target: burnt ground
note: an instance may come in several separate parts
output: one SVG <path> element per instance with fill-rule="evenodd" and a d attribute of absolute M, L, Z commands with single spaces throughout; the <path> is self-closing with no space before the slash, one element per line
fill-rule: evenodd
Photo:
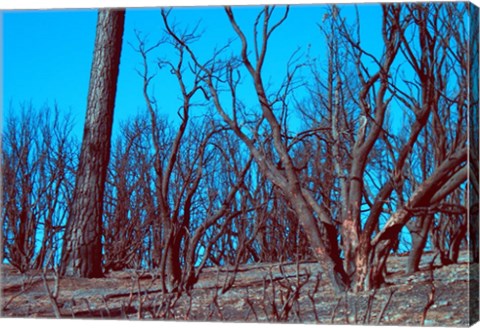
<path fill-rule="evenodd" d="M 240 267 L 231 288 L 223 293 L 222 289 L 232 276 L 225 268 L 211 268 L 205 269 L 194 289 L 189 294 L 162 294 L 159 280 L 150 272 L 127 271 L 110 273 L 103 279 L 62 278 L 58 282 L 58 295 L 55 300 L 50 297 L 41 272 L 31 272 L 27 275 L 18 273 L 15 269 L 7 265 L 2 265 L 2 317 L 55 317 L 55 304 L 61 317 L 72 318 L 98 318 L 155 319 L 209 321 L 315 323 L 409 325 L 420 325 L 425 312 L 424 324 L 439 326 L 465 326 L 469 324 L 469 274 L 468 253 L 462 253 L 458 264 L 429 269 L 433 254 L 426 254 L 423 259 L 420 272 L 409 276 L 403 271 L 407 258 L 403 256 L 393 256 L 389 259 L 387 280 L 388 285 L 375 291 L 337 296 L 332 289 L 324 280 L 318 264 L 312 262 L 296 264 L 273 264 L 251 265 Z M 47 273 L 46 280 L 50 295 L 54 296 L 55 282 L 53 273 Z"/>

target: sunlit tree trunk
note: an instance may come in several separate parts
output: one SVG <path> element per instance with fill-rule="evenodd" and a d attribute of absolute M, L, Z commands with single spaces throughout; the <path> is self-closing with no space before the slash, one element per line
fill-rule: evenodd
<path fill-rule="evenodd" d="M 97 29 L 88 96 L 86 118 L 82 145 L 71 211 L 64 237 L 60 272 L 63 275 L 91 278 L 103 276 L 102 265 L 102 221 L 104 188 L 109 160 L 114 107 L 124 25 L 125 10 L 100 9 L 98 15 Z"/>

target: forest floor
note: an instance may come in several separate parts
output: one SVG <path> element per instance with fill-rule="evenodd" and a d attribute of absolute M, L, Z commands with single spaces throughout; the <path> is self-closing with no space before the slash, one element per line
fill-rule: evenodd
<path fill-rule="evenodd" d="M 387 285 L 375 291 L 337 296 L 324 279 L 318 264 L 312 262 L 296 264 L 262 264 L 243 266 L 239 268 L 232 286 L 228 291 L 222 293 L 222 287 L 233 275 L 224 268 L 213 268 L 205 269 L 194 289 L 188 294 L 162 294 L 159 280 L 147 272 L 113 272 L 101 279 L 83 279 L 63 278 L 58 280 L 58 290 L 55 296 L 55 278 L 53 273 L 47 273 L 46 278 L 40 273 L 21 274 L 8 265 L 2 265 L 2 317 L 55 317 L 55 310 L 59 316 L 69 318 L 112 318 L 186 320 L 202 321 L 269 322 L 296 322 L 311 323 L 411 325 L 420 325 L 424 319 L 424 325 L 447 326 L 465 326 L 469 324 L 469 290 L 470 268 L 468 262 L 468 253 L 462 251 L 458 264 L 440 267 L 434 265 L 434 269 L 430 270 L 433 254 L 424 254 L 420 272 L 410 275 L 403 271 L 407 260 L 407 256 L 391 256 L 388 263 Z"/>

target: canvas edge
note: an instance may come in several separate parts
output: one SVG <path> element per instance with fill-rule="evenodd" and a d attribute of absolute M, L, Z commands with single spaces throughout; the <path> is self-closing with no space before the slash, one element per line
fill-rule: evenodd
<path fill-rule="evenodd" d="M 469 134 L 469 179 L 468 183 L 469 195 L 469 244 L 470 256 L 469 275 L 470 279 L 469 284 L 469 324 L 472 325 L 479 321 L 479 227 L 479 193 L 478 189 L 479 181 L 479 99 L 479 8 L 471 2 L 468 3 L 469 17 L 469 88 L 469 120 L 468 124 Z"/>

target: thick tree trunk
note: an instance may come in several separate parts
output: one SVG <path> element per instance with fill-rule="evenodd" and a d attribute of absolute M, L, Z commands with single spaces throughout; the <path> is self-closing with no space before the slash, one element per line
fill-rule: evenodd
<path fill-rule="evenodd" d="M 357 270 L 354 277 L 353 288 L 355 292 L 375 289 L 381 287 L 381 285 L 385 283 L 385 279 L 384 274 L 386 270 L 386 263 L 390 251 L 396 239 L 392 238 L 391 240 L 383 240 L 373 248 L 367 247 L 361 243 L 358 249 L 356 260 L 356 264 Z"/>
<path fill-rule="evenodd" d="M 340 252 L 336 241 L 337 233 L 335 226 L 324 223 L 318 225 L 308 204 L 304 197 L 294 192 L 290 197 L 295 212 L 305 231 L 317 259 L 321 266 L 324 273 L 328 275 L 336 292 L 341 293 L 350 289 L 350 280 L 343 267 L 343 262 L 340 256 Z"/>
<path fill-rule="evenodd" d="M 429 215 L 424 217 L 420 218 L 416 221 L 411 220 L 406 225 L 410 232 L 412 240 L 412 248 L 409 255 L 406 269 L 407 273 L 413 273 L 418 271 L 420 262 L 427 239 L 428 235 L 428 232 L 433 221 L 433 215 Z"/>
<path fill-rule="evenodd" d="M 163 231 L 161 223 L 159 219 L 152 216 L 152 222 L 151 226 L 152 232 L 152 244 L 151 248 L 152 258 L 152 268 L 156 268 L 160 267 L 162 260 L 163 238 L 164 231 Z"/>
<path fill-rule="evenodd" d="M 125 10 L 115 10 L 101 9 L 98 14 L 97 31 L 91 73 L 83 140 L 71 211 L 64 237 L 60 274 L 65 275 L 92 278 L 103 276 L 102 267 L 102 221 L 104 186 L 110 154 L 110 143 L 113 120 L 113 114 L 117 83 L 124 25 Z"/>
<path fill-rule="evenodd" d="M 453 263 L 458 263 L 458 259 L 460 250 L 460 247 L 467 233 L 467 228 L 468 222 L 465 222 L 465 223 L 461 225 L 452 239 L 449 250 L 449 255 L 448 253 L 449 260 Z M 463 219 L 466 220 L 466 218 Z"/>
<path fill-rule="evenodd" d="M 183 237 L 180 233 L 176 233 L 173 237 L 171 242 L 167 247 L 166 251 L 165 276 L 165 283 L 167 290 L 171 292 L 177 288 L 178 284 L 181 280 L 182 271 L 180 257 L 181 256 L 180 251 L 181 244 Z"/>

